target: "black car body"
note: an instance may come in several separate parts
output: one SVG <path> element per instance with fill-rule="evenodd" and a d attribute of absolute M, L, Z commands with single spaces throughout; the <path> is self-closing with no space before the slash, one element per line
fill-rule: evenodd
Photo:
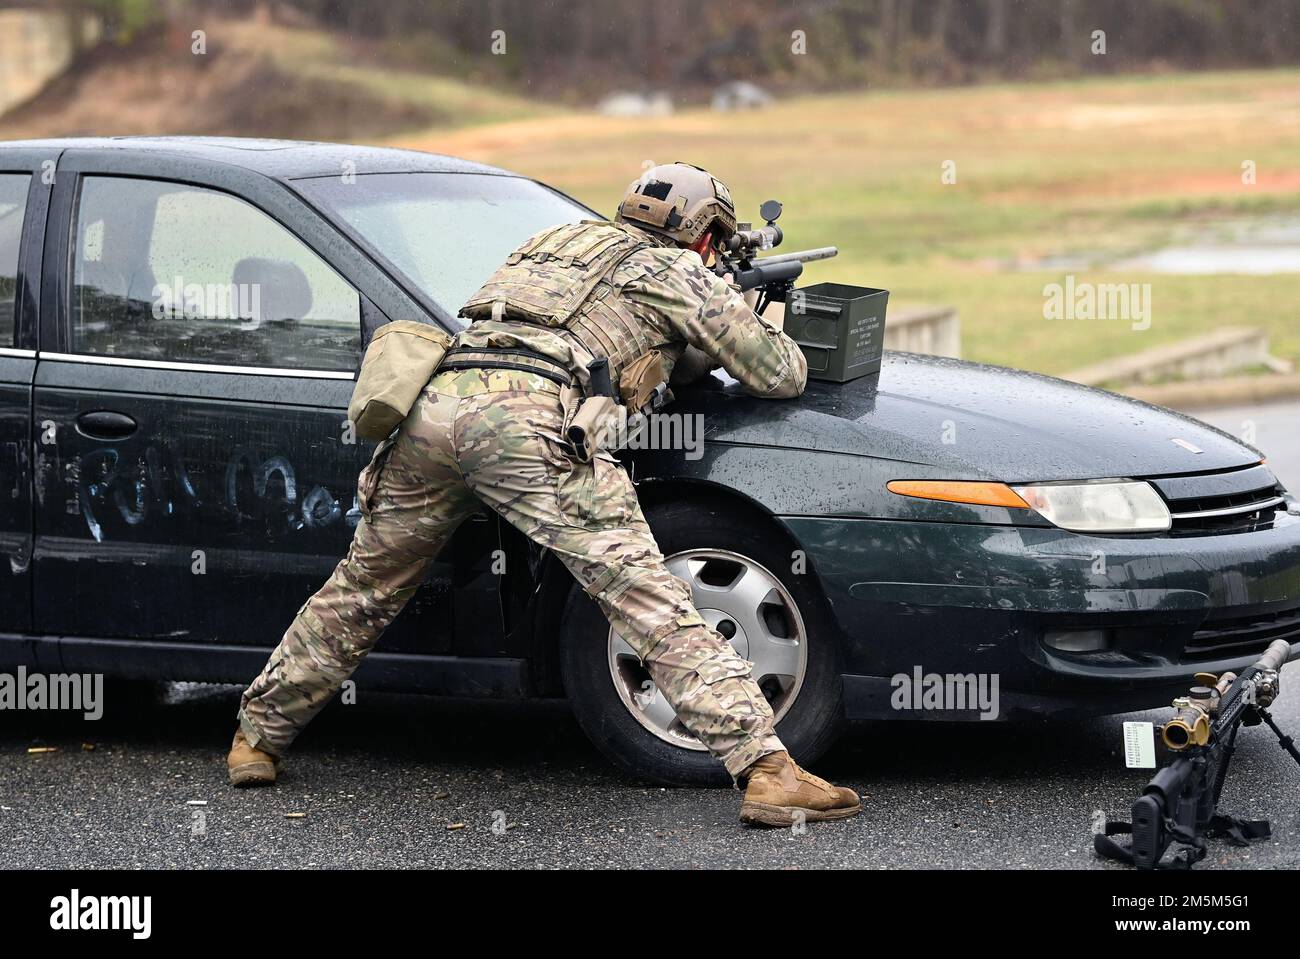
<path fill-rule="evenodd" d="M 46 141 L 0 145 L 0 282 L 13 291 L 13 322 L 0 284 L 0 606 L 0 666 L 221 682 L 248 682 L 297 610 L 344 554 L 357 518 L 354 481 L 371 448 L 352 439 L 345 412 L 364 341 L 389 319 L 418 319 L 456 329 L 455 307 L 521 238 L 547 222 L 589 212 L 534 182 L 476 164 L 413 152 L 290 142 L 167 138 Z M 977 718 L 972 710 L 901 710 L 890 698 L 900 675 L 982 673 L 1000 677 L 1000 719 L 1024 714 L 1113 712 L 1165 703 L 1194 673 L 1243 666 L 1273 639 L 1300 640 L 1300 509 L 1252 448 L 1191 418 L 1047 377 L 951 360 L 892 353 L 880 373 L 845 384 L 813 383 L 799 400 L 772 402 L 749 398 L 721 375 L 679 395 L 674 410 L 703 415 L 707 438 L 697 459 L 669 449 L 624 455 L 665 552 L 701 571 L 696 590 L 722 589 L 729 564 L 767 574 L 752 627 L 783 647 L 789 668 L 764 689 L 781 702 L 782 733 L 808 753 L 827 745 L 840 718 Z M 617 715 L 620 659 L 561 567 L 487 512 L 463 525 L 418 594 L 356 676 L 363 687 L 494 698 L 570 696 L 587 731 L 626 767 L 657 778 L 692 782 L 713 777 L 686 740 Z M 1055 483 L 1121 478 L 1148 481 L 1177 519 L 1162 533 L 1095 535 L 1061 530 L 1036 511 L 918 499 L 889 491 L 896 479 Z M 246 323 L 205 299 L 257 289 L 268 302 Z M 439 222 L 440 199 L 411 207 L 404 198 L 427 188 L 446 198 L 447 224 Z M 732 615 L 719 599 L 712 621 Z"/>

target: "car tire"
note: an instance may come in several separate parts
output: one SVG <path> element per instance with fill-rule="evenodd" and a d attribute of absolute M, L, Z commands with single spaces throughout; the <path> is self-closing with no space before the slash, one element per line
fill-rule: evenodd
<path fill-rule="evenodd" d="M 677 502 L 646 510 L 647 519 L 670 566 L 682 556 L 707 558 L 720 553 L 722 566 L 732 558 L 752 564 L 780 582 L 783 602 L 792 601 L 798 615 L 779 614 L 785 621 L 802 620 L 801 642 L 805 649 L 801 676 L 790 702 L 778 718 L 777 731 L 793 756 L 804 765 L 813 763 L 833 744 L 842 724 L 842 680 L 836 633 L 825 600 L 812 575 L 794 575 L 790 544 L 772 526 L 755 522 L 752 517 L 701 505 Z M 617 686 L 609 625 L 596 604 L 575 583 L 567 599 L 561 621 L 559 660 L 565 691 L 580 726 L 596 746 L 621 769 L 639 779 L 667 785 L 729 785 L 732 781 L 721 763 L 701 749 L 686 748 L 645 727 Z M 765 680 L 769 702 L 784 703 L 785 693 L 770 694 L 776 687 Z"/>

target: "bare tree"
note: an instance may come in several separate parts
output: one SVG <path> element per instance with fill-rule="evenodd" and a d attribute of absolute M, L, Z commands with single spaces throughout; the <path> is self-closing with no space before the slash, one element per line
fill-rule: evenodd
<path fill-rule="evenodd" d="M 984 44 L 984 53 L 987 59 L 997 61 L 1004 57 L 1007 48 L 1008 0 L 986 0 L 986 14 Z"/>

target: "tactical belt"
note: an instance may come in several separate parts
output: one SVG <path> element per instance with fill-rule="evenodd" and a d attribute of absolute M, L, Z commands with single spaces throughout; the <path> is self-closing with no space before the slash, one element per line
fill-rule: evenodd
<path fill-rule="evenodd" d="M 549 357 L 537 352 L 518 347 L 508 348 L 495 348 L 491 347 L 475 348 L 464 347 L 450 350 L 438 367 L 438 371 L 470 369 L 504 369 L 537 374 L 564 387 L 572 385 L 573 378 L 569 371 Z"/>

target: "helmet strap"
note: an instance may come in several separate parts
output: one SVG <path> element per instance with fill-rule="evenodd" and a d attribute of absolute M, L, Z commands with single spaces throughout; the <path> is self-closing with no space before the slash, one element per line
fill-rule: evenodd
<path fill-rule="evenodd" d="M 705 264 L 708 265 L 708 258 L 713 242 L 713 229 L 710 227 L 693 243 L 689 245 L 689 249 L 697 253 Z"/>

